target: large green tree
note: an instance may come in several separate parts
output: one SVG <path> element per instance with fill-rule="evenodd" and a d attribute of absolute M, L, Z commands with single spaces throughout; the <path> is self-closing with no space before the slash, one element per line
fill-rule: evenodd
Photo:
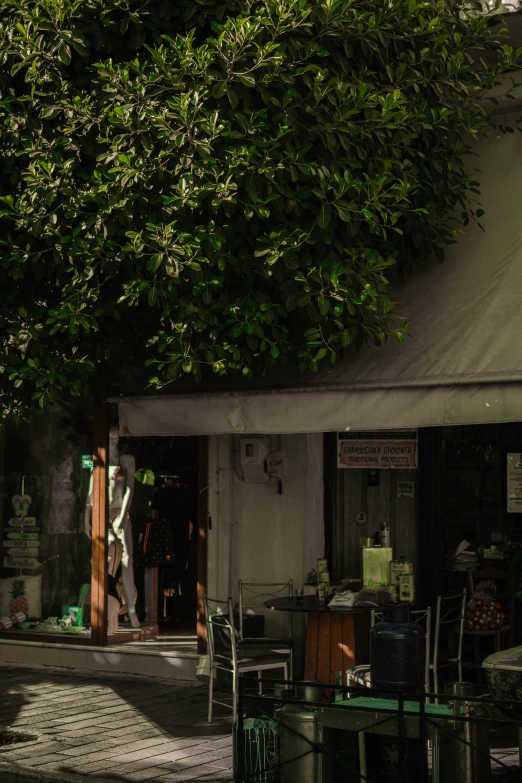
<path fill-rule="evenodd" d="M 388 293 L 387 268 L 410 269 L 454 240 L 462 221 L 481 214 L 471 200 L 477 186 L 463 170 L 470 143 L 489 123 L 483 99 L 499 75 L 511 67 L 516 54 L 498 43 L 493 17 L 469 12 L 469 0 L 175 0 L 2 0 L 0 36 L 0 416 L 18 413 L 32 403 L 44 407 L 62 394 L 84 395 L 102 376 L 160 386 L 188 373 L 198 378 L 204 368 L 246 377 L 293 359 L 311 370 L 370 340 L 402 339 L 406 327 Z M 498 55 L 493 67 L 479 58 L 494 48 Z"/>

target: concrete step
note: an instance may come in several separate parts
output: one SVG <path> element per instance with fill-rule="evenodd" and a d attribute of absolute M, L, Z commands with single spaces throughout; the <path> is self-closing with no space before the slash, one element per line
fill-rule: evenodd
<path fill-rule="evenodd" d="M 46 666 L 111 674 L 125 674 L 193 681 L 196 679 L 196 670 L 199 659 L 198 653 L 193 650 L 178 650 L 163 646 L 151 644 L 150 649 L 146 643 L 137 645 L 116 645 L 103 648 L 86 645 L 71 645 L 43 641 L 31 642 L 20 640 L 6 639 L 0 641 L 0 664 L 16 664 L 20 666 Z"/>

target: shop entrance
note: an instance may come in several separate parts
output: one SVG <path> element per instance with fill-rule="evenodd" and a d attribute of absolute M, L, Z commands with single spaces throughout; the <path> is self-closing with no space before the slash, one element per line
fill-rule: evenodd
<path fill-rule="evenodd" d="M 206 531 L 201 529 L 200 491 L 206 489 L 206 457 L 201 451 L 202 439 L 195 437 L 122 437 L 119 443 L 120 453 L 131 456 L 135 464 L 134 487 L 129 513 L 132 526 L 132 564 L 135 588 L 135 607 L 140 626 L 136 628 L 127 612 L 121 594 L 123 567 L 109 577 L 109 601 L 115 607 L 114 598 L 119 600 L 120 607 L 117 633 L 109 633 L 109 644 L 122 644 L 147 648 L 151 652 L 180 651 L 195 652 L 198 648 L 198 626 L 199 596 L 203 596 L 206 577 Z"/>

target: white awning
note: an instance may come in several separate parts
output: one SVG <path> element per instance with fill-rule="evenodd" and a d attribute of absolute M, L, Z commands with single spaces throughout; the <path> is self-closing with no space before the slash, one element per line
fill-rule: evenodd
<path fill-rule="evenodd" d="M 416 270 L 398 291 L 402 314 L 412 323 L 412 339 L 378 348 L 368 345 L 358 354 L 317 373 L 282 375 L 264 382 L 264 388 L 251 388 L 238 380 L 236 390 L 194 392 L 187 394 L 138 396 L 118 399 L 122 434 L 134 435 L 187 435 L 241 433 L 291 433 L 470 424 L 522 421 L 522 134 L 495 135 L 477 148 L 481 158 L 471 158 L 470 166 L 481 170 L 477 177 L 481 182 L 485 233 L 475 225 L 448 251 L 444 265 L 434 262 Z"/>

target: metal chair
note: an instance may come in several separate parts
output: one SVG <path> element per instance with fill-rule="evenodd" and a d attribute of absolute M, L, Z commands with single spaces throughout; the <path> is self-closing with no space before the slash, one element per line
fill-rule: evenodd
<path fill-rule="evenodd" d="M 411 617 L 417 622 L 425 620 L 426 630 L 426 648 L 425 669 L 424 684 L 426 693 L 429 693 L 430 686 L 429 673 L 429 667 L 431 643 L 431 606 L 424 609 L 411 611 Z M 370 664 L 356 666 L 347 670 L 346 675 L 347 686 L 354 685 L 361 685 L 365 687 L 372 688 L 371 681 Z M 382 620 L 383 612 L 371 609 L 371 629 L 377 622 Z"/>
<path fill-rule="evenodd" d="M 497 589 L 495 600 L 503 604 L 506 615 L 506 622 L 500 628 L 484 630 L 471 630 L 464 628 L 462 633 L 465 640 L 470 637 L 473 642 L 474 661 L 462 661 L 462 668 L 477 670 L 477 677 L 480 682 L 484 680 L 482 665 L 483 656 L 480 649 L 480 638 L 493 638 L 495 652 L 500 652 L 507 636 L 507 648 L 514 646 L 514 617 L 516 580 L 514 571 L 499 568 L 489 567 L 480 569 L 467 569 L 467 575 L 469 599 L 473 595 L 475 583 L 482 580 L 495 582 Z M 453 636 L 453 645 L 458 628 L 449 629 L 450 641 Z"/>
<path fill-rule="evenodd" d="M 289 619 L 288 634 L 287 638 L 275 637 L 244 637 L 244 609 L 264 609 L 264 600 L 286 596 L 293 597 L 293 580 L 281 583 L 264 583 L 244 582 L 241 578 L 238 582 L 239 612 L 239 645 L 259 646 L 283 653 L 288 653 L 290 658 L 289 669 L 289 675 L 291 680 L 293 675 L 293 612 L 288 612 Z"/>
<path fill-rule="evenodd" d="M 208 723 L 212 722 L 213 703 L 232 708 L 234 723 L 237 717 L 237 682 L 240 675 L 251 672 L 257 672 L 258 678 L 258 692 L 262 694 L 261 672 L 272 669 L 283 668 L 284 672 L 284 681 L 288 680 L 289 657 L 281 654 L 268 652 L 264 654 L 255 655 L 256 650 L 250 650 L 250 655 L 248 648 L 238 649 L 238 635 L 235 628 L 232 601 L 230 597 L 226 603 L 226 614 L 220 606 L 214 610 L 210 609 L 210 604 L 217 604 L 221 602 L 204 597 L 206 617 L 208 649 L 210 660 L 209 695 L 208 706 Z M 231 676 L 232 694 L 232 706 L 227 702 L 214 698 L 214 678 L 219 670 Z"/>
<path fill-rule="evenodd" d="M 439 693 L 439 682 L 438 673 L 441 668 L 456 666 L 458 671 L 458 681 L 462 683 L 462 654 L 464 627 L 464 621 L 467 595 L 465 588 L 461 593 L 451 596 L 437 596 L 436 608 L 433 653 L 428 669 L 433 672 L 434 693 Z M 440 645 L 441 629 L 446 628 L 448 633 L 448 649 L 441 650 Z"/>

